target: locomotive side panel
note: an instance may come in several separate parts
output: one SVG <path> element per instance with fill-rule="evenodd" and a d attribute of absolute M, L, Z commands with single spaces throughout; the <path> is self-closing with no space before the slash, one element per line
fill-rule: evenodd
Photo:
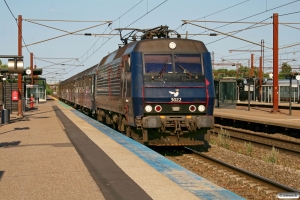
<path fill-rule="evenodd" d="M 210 53 L 208 52 L 204 52 L 202 53 L 203 59 L 203 63 L 205 70 L 206 88 L 206 95 L 207 101 L 206 105 L 207 109 L 207 115 L 213 116 L 214 104 L 215 95 L 215 91 L 213 75 L 211 59 Z"/>
<path fill-rule="evenodd" d="M 119 115 L 124 112 L 124 106 L 123 106 L 124 97 L 122 97 L 122 90 L 124 79 L 124 71 L 122 65 L 122 58 L 114 61 L 110 63 L 104 65 L 97 68 L 96 83 L 96 95 L 95 99 L 97 110 L 98 118 L 99 122 L 105 120 L 108 124 L 112 124 L 114 122 L 118 121 Z M 116 116 L 111 115 L 117 115 Z"/>

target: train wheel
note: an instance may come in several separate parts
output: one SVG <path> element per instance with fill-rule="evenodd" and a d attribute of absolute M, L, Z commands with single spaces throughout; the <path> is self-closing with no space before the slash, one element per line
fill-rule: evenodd
<path fill-rule="evenodd" d="M 143 141 L 142 130 L 138 130 L 134 127 L 131 127 L 131 132 L 130 130 L 131 136 L 132 138 L 137 141 L 141 143 L 143 143 Z"/>
<path fill-rule="evenodd" d="M 131 130 L 130 126 L 127 126 L 125 127 L 126 131 L 126 136 L 131 137 Z"/>
<path fill-rule="evenodd" d="M 124 133 L 126 130 L 125 131 L 126 127 L 125 129 L 126 119 L 124 117 L 120 120 L 119 121 L 118 126 L 118 130 Z"/>

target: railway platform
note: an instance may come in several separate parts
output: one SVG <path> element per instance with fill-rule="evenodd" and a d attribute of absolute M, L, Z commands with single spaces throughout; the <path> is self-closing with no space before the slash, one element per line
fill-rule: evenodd
<path fill-rule="evenodd" d="M 138 199 L 242 199 L 241 197 L 212 183 L 201 177 L 189 171 L 133 140 L 73 109 L 57 100 L 49 101 L 42 103 L 25 113 L 23 119 L 11 114 L 10 123 L 0 127 L 0 192 L 2 200 L 27 199 Z"/>
<path fill-rule="evenodd" d="M 290 116 L 290 109 L 289 111 L 288 103 L 284 104 L 279 104 L 280 107 L 279 112 L 272 112 L 272 103 L 265 103 L 268 107 L 261 107 L 262 104 L 258 102 L 256 103 L 252 102 L 251 104 L 250 111 L 248 111 L 248 107 L 244 105 L 242 106 L 238 106 L 235 108 L 223 109 L 214 109 L 214 116 L 218 118 L 222 118 L 226 119 L 237 120 L 254 123 L 261 124 L 276 126 L 293 129 L 300 129 L 300 104 L 293 104 Z"/>

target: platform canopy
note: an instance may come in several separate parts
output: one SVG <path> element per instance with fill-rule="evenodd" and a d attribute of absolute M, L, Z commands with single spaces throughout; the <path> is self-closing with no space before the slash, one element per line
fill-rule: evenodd
<path fill-rule="evenodd" d="M 42 68 L 38 68 L 40 69 L 33 69 L 33 75 L 42 75 Z M 9 73 L 8 70 L 8 68 L 2 68 L 0 71 L 1 74 L 8 73 Z M 27 75 L 26 70 L 28 69 L 23 69 L 23 71 L 22 75 Z"/>

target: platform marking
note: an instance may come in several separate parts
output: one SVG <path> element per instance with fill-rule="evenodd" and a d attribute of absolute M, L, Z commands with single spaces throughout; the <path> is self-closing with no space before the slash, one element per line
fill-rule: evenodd
<path fill-rule="evenodd" d="M 186 169 L 175 163 L 167 159 L 161 155 L 153 151 L 145 146 L 110 128 L 74 109 L 70 111 L 109 137 L 113 140 L 121 145 L 147 163 L 152 167 L 170 179 L 174 182 L 201 199 L 243 199 L 243 198 L 234 193 L 219 186 Z M 65 103 L 61 103 L 62 106 Z"/>
<path fill-rule="evenodd" d="M 73 109 L 76 110 L 74 108 L 60 101 L 58 101 L 59 104 L 65 108 L 69 109 Z"/>

